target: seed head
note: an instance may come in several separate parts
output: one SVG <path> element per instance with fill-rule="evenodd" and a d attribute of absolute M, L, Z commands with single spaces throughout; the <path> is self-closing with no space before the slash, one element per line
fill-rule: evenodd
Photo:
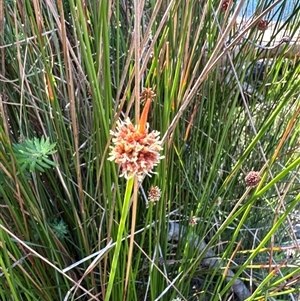
<path fill-rule="evenodd" d="M 260 182 L 261 178 L 259 174 L 259 172 L 252 171 L 248 173 L 248 174 L 245 178 L 246 185 L 249 187 L 253 187 L 257 186 Z"/>
<path fill-rule="evenodd" d="M 161 189 L 157 186 L 151 186 L 150 190 L 148 192 L 148 198 L 151 203 L 152 201 L 154 205 L 158 200 L 159 202 L 159 200 L 161 196 Z"/>
<path fill-rule="evenodd" d="M 197 225 L 197 220 L 196 216 L 192 216 L 189 222 L 189 224 L 192 228 L 193 227 Z"/>
<path fill-rule="evenodd" d="M 148 99 L 150 99 L 152 101 L 155 96 L 156 96 L 154 91 L 150 88 L 144 88 L 140 96 L 141 100 L 146 101 Z"/>
<path fill-rule="evenodd" d="M 257 24 L 257 29 L 261 31 L 265 31 L 267 28 L 267 20 L 260 20 Z"/>
<path fill-rule="evenodd" d="M 229 4 L 229 0 L 223 0 L 222 5 L 221 3 L 221 8 L 222 12 L 226 12 L 226 11 L 228 8 Z"/>

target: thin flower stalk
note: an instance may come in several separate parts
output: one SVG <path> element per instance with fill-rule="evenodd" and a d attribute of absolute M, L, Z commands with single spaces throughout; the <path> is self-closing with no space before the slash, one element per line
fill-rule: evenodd
<path fill-rule="evenodd" d="M 130 270 L 131 272 L 131 266 L 133 250 L 134 236 L 136 221 L 137 204 L 138 192 L 138 183 L 139 177 L 135 175 L 135 180 L 133 196 L 132 214 L 131 227 L 131 233 L 129 246 L 128 257 L 126 272 L 123 301 L 125 301 L 127 296 L 127 292 L 129 280 Z M 147 98 L 147 100 L 141 115 L 139 122 L 138 128 L 138 132 L 143 135 L 145 134 L 149 136 L 148 139 L 148 144 L 149 143 L 151 139 L 148 133 L 147 132 L 147 122 L 150 105 L 152 101 L 152 96 L 153 98 L 154 94 L 151 89 L 145 89 L 142 93 L 142 99 L 145 95 Z"/>
<path fill-rule="evenodd" d="M 117 121 L 116 132 L 110 131 L 113 136 L 111 150 L 108 160 L 113 161 L 121 166 L 121 176 L 124 176 L 127 180 L 126 192 L 122 212 L 121 219 L 117 236 L 116 248 L 113 258 L 112 267 L 107 290 L 105 297 L 105 301 L 109 301 L 111 294 L 113 285 L 121 246 L 122 237 L 124 232 L 126 219 L 131 197 L 133 191 L 133 201 L 131 227 L 131 234 L 128 255 L 128 259 L 124 290 L 124 298 L 126 298 L 127 289 L 131 267 L 131 263 L 133 248 L 133 243 L 136 218 L 137 198 L 138 186 L 146 175 L 151 176 L 154 168 L 163 157 L 159 155 L 162 149 L 159 131 L 154 131 L 148 132 L 148 125 L 147 121 L 151 103 L 155 93 L 150 89 L 146 89 L 141 93 L 141 98 L 146 101 L 138 125 L 133 125 L 128 117 L 125 121 Z M 133 185 L 134 184 L 134 192 Z"/>
<path fill-rule="evenodd" d="M 112 264 L 109 278 L 108 285 L 105 296 L 105 301 L 109 301 L 110 299 L 111 294 L 113 286 L 117 268 L 119 256 L 121 248 L 122 239 L 125 227 L 126 217 L 127 219 L 128 210 L 132 193 L 133 184 L 134 182 L 134 178 L 131 178 L 127 180 L 126 190 L 125 192 L 124 201 L 122 209 L 121 218 L 119 225 L 119 227 L 117 237 L 116 246 L 112 262 Z"/>

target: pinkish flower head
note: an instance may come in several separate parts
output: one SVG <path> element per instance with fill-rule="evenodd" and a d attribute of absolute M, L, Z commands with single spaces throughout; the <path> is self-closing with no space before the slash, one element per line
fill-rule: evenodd
<path fill-rule="evenodd" d="M 229 4 L 229 0 L 223 0 L 222 5 L 221 3 L 221 8 L 222 12 L 226 12 L 227 8 L 228 10 Z"/>
<path fill-rule="evenodd" d="M 257 29 L 261 31 L 265 31 L 267 28 L 267 24 L 268 26 L 267 20 L 260 20 L 257 24 Z"/>
<path fill-rule="evenodd" d="M 189 219 L 189 224 L 192 228 L 193 227 L 197 225 L 197 220 L 196 216 L 192 216 L 190 220 Z"/>
<path fill-rule="evenodd" d="M 163 157 L 159 155 L 162 148 L 160 138 L 160 133 L 157 131 L 153 131 L 149 133 L 147 127 L 144 131 L 140 131 L 138 126 L 134 126 L 128 118 L 124 122 L 120 120 L 117 123 L 116 132 L 111 131 L 113 146 L 110 146 L 111 150 L 108 160 L 114 161 L 121 166 L 122 173 L 121 175 L 128 179 L 136 175 L 140 181 L 142 180 L 145 174 L 149 175 L 153 173 L 153 169 Z"/>
<path fill-rule="evenodd" d="M 260 174 L 259 176 L 259 172 L 258 172 L 253 171 L 249 172 L 247 176 L 245 178 L 246 185 L 249 187 L 254 187 L 258 185 L 261 179 Z"/>
<path fill-rule="evenodd" d="M 161 196 L 161 189 L 157 186 L 151 186 L 150 190 L 148 192 L 148 198 L 151 203 L 152 201 L 154 205 L 158 200 L 159 202 L 159 200 Z"/>

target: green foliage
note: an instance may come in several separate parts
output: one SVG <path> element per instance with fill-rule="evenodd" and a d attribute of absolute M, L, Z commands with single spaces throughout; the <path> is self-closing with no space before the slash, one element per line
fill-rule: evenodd
<path fill-rule="evenodd" d="M 57 237 L 57 238 L 61 240 L 65 238 L 69 235 L 69 232 L 67 224 L 62 220 L 59 220 L 55 219 L 54 221 L 49 223 L 50 226 L 54 233 Z"/>
<path fill-rule="evenodd" d="M 44 136 L 42 136 L 41 139 L 36 138 L 30 139 L 25 139 L 25 141 L 17 144 L 13 144 L 13 149 L 15 153 L 17 161 L 20 165 L 20 171 L 22 172 L 27 168 L 31 173 L 35 170 L 42 172 L 52 167 L 57 166 L 56 163 L 49 159 L 49 155 L 56 153 L 56 150 L 54 150 L 56 143 L 50 144 L 50 140 L 48 136 L 45 140 Z"/>
<path fill-rule="evenodd" d="M 300 181 L 299 176 L 299 106 L 300 65 L 293 53 L 297 44 L 277 43 L 283 33 L 296 40 L 300 14 L 300 1 L 293 1 L 293 9 L 289 17 L 283 17 L 287 1 L 282 1 L 268 12 L 274 1 L 260 1 L 249 20 L 253 20 L 262 13 L 265 20 L 277 14 L 278 19 L 268 23 L 272 30 L 268 44 L 264 40 L 264 32 L 258 29 L 256 20 L 248 29 L 233 14 L 244 1 L 76 1 L 26 1 L 5 1 L 3 21 L 4 37 L 1 51 L 5 60 L 0 79 L 0 250 L 0 300 L 105 300 L 124 300 L 130 238 L 134 238 L 132 262 L 130 266 L 126 300 L 164 301 L 177 300 L 239 300 L 233 291 L 235 279 L 240 280 L 253 294 L 248 300 L 297 300 L 299 267 L 298 258 L 286 256 L 285 252 L 294 250 L 297 244 L 292 225 L 299 222 Z M 107 160 L 111 139 L 110 130 L 115 130 L 116 120 L 128 117 L 136 124 L 144 107 L 139 95 L 143 87 L 152 88 L 156 95 L 151 105 L 148 118 L 149 129 L 160 131 L 164 158 L 157 167 L 154 174 L 133 187 L 138 190 L 135 235 L 131 231 L 132 211 L 130 190 L 117 165 Z M 257 187 L 246 188 L 245 177 L 251 170 L 260 172 L 261 180 Z M 158 186 L 162 194 L 156 204 L 148 200 L 148 192 L 152 186 Z M 171 237 L 169 229 L 172 223 L 177 223 L 180 231 Z M 262 57 L 267 66 L 262 73 L 257 66 Z M 210 265 L 204 259 L 211 250 L 209 258 L 219 259 Z M 231 270 L 235 276 L 225 278 L 226 270 Z"/>

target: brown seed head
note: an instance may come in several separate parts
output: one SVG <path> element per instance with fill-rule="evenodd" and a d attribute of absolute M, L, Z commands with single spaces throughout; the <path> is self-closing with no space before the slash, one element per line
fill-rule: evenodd
<path fill-rule="evenodd" d="M 142 101 L 146 101 L 147 99 L 154 100 L 152 99 L 156 96 L 153 90 L 151 89 L 153 88 L 144 88 L 144 89 L 141 94 L 140 97 Z"/>
<path fill-rule="evenodd" d="M 229 0 L 224 0 L 221 5 L 221 8 L 222 12 L 226 12 L 226 11 L 228 8 L 229 4 Z"/>
<path fill-rule="evenodd" d="M 257 186 L 260 182 L 261 178 L 259 174 L 259 172 L 252 171 L 248 173 L 248 174 L 245 178 L 246 185 L 249 187 L 253 187 Z"/>
<path fill-rule="evenodd" d="M 148 197 L 149 201 L 154 203 L 155 204 L 158 200 L 159 202 L 159 200 L 161 196 L 161 189 L 157 186 L 151 186 L 150 190 L 148 192 Z"/>
<path fill-rule="evenodd" d="M 257 29 L 261 31 L 265 31 L 267 28 L 267 20 L 260 20 L 257 24 Z"/>

